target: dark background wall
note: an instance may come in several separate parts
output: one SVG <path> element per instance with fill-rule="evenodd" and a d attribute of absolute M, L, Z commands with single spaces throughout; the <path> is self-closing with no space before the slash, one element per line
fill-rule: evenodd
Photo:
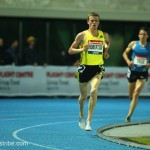
<path fill-rule="evenodd" d="M 68 19 L 58 19 L 36 18 L 28 18 L 8 17 L 0 17 L 0 37 L 3 37 L 5 41 L 5 46 L 8 47 L 10 43 L 13 39 L 19 39 L 19 49 L 21 57 L 23 50 L 26 45 L 26 38 L 31 35 L 37 37 L 37 50 L 39 51 L 40 55 L 41 62 L 47 62 L 48 65 L 62 65 L 61 61 L 62 53 L 67 52 L 77 33 L 87 29 L 88 27 L 86 20 Z M 150 22 L 120 21 L 113 21 L 101 20 L 100 28 L 104 31 L 109 33 L 111 37 L 110 57 L 105 63 L 106 66 L 124 66 L 126 65 L 122 57 L 123 52 L 128 43 L 132 40 L 137 40 L 138 31 L 139 27 L 144 26 L 150 27 Z"/>

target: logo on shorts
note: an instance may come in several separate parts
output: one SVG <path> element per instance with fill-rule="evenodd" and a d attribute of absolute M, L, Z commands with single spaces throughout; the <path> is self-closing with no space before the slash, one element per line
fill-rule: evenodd
<path fill-rule="evenodd" d="M 142 79 L 144 79 L 144 77 L 142 76 L 139 77 Z"/>
<path fill-rule="evenodd" d="M 84 65 L 80 65 L 77 70 L 79 70 L 77 71 L 81 73 L 85 70 L 85 66 Z"/>

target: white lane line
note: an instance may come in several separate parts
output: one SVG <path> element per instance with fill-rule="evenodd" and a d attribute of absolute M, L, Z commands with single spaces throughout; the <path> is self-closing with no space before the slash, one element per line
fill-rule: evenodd
<path fill-rule="evenodd" d="M 42 124 L 31 126 L 30 126 L 23 128 L 17 130 L 13 132 L 13 137 L 18 140 L 26 143 L 27 142 L 29 144 L 40 147 L 53 150 L 60 150 L 60 149 L 52 147 L 46 146 L 36 143 L 31 142 L 26 140 L 22 140 L 24 139 L 19 138 L 17 134 L 22 131 L 25 130 L 33 128 L 37 128 L 38 127 L 50 125 L 59 124 L 64 124 L 76 122 L 78 121 L 70 121 L 68 122 L 60 122 L 50 123 Z"/>

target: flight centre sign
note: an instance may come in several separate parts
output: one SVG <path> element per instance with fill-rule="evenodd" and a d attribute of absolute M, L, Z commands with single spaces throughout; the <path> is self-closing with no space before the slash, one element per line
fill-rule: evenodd
<path fill-rule="evenodd" d="M 79 85 L 77 80 L 74 76 L 77 69 L 77 67 L 69 66 L 48 66 L 44 67 L 40 66 L 33 67 L 35 66 L 1 66 L 0 69 L 0 96 L 5 96 L 9 97 L 14 96 L 79 96 L 80 92 L 79 89 Z M 129 68 L 123 67 L 106 67 L 105 70 L 106 70 L 102 80 L 101 81 L 98 91 L 98 96 L 128 96 L 128 84 L 126 76 L 127 76 L 127 69 Z M 147 81 L 146 85 L 142 91 L 141 96 L 150 96 L 150 81 Z M 89 94 L 90 96 L 90 92 L 89 90 Z M 90 86 L 89 89 L 90 91 Z"/>

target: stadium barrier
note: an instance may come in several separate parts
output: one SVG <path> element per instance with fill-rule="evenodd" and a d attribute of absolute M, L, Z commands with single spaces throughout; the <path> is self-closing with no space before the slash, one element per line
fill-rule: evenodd
<path fill-rule="evenodd" d="M 0 69 L 0 96 L 9 96 L 7 97 L 16 96 L 78 96 L 79 92 L 78 83 L 74 75 L 76 71 L 76 67 L 68 66 L 50 66 L 44 67 L 36 66 L 38 67 L 30 66 L 1 66 Z M 100 85 L 98 93 L 98 96 L 128 96 L 128 86 L 126 77 L 127 73 L 127 68 L 125 67 L 106 67 L 106 71 Z M 141 96 L 150 96 L 150 81 L 148 81 L 141 94 Z"/>

